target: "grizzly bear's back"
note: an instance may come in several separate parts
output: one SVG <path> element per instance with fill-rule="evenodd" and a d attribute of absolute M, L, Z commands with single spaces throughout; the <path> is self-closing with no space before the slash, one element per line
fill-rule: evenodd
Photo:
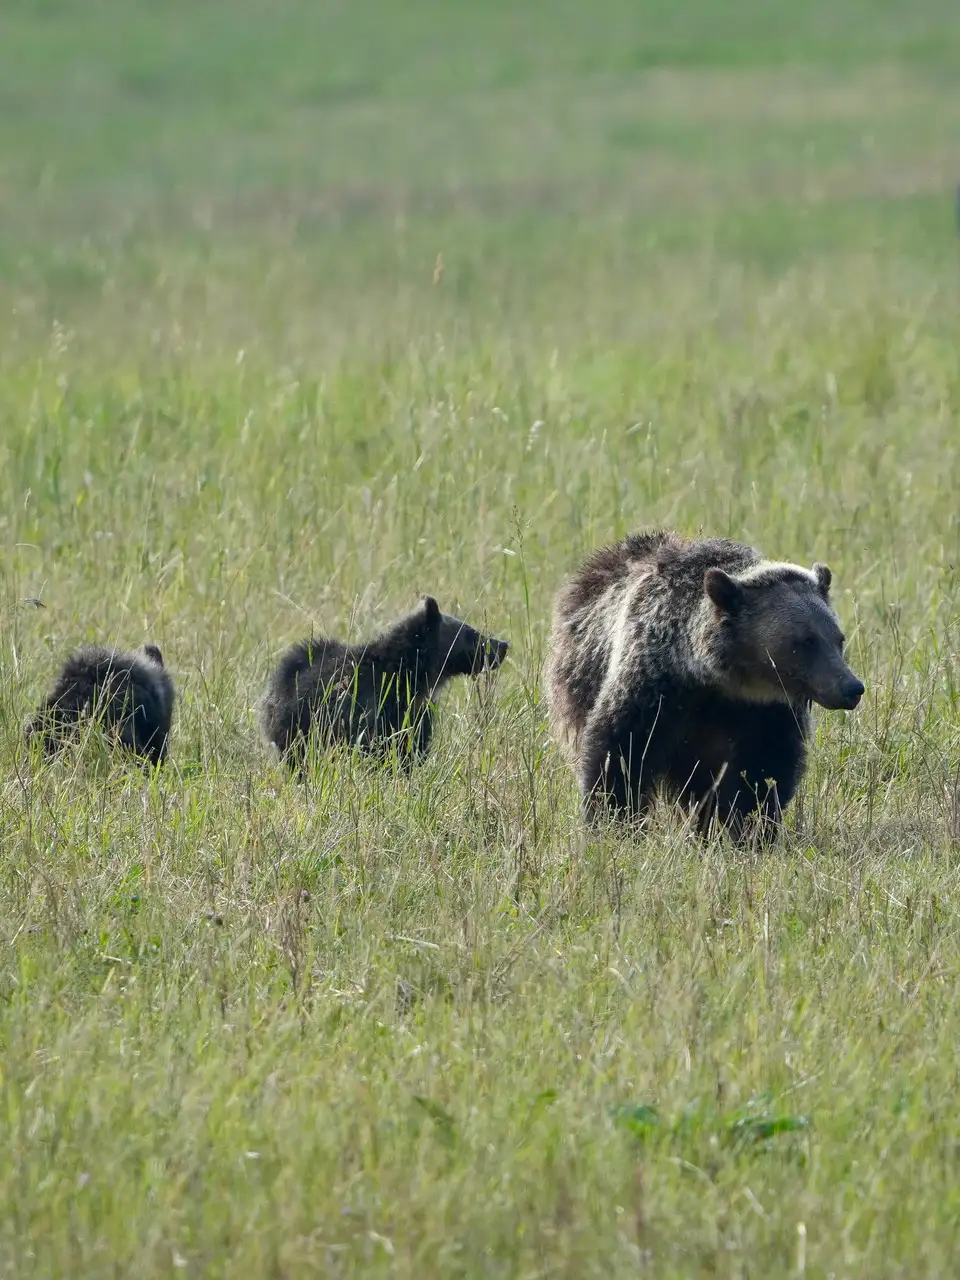
<path fill-rule="evenodd" d="M 88 645 L 74 652 L 66 659 L 49 694 L 26 728 L 27 739 L 39 735 L 48 751 L 56 750 L 64 736 L 84 717 L 96 715 L 114 732 L 122 745 L 157 762 L 165 759 L 175 696 L 172 681 L 155 646 L 147 646 L 144 653 L 127 652 L 100 645 Z"/>
<path fill-rule="evenodd" d="M 430 672 L 419 666 L 417 652 L 406 653 L 389 635 L 368 643 L 352 645 L 321 637 L 289 646 L 272 675 L 261 708 L 261 729 L 266 740 L 275 744 L 283 756 L 305 751 L 310 730 L 316 726 L 325 740 L 353 743 L 369 749 L 426 715 Z"/>
<path fill-rule="evenodd" d="M 724 538 L 692 542 L 666 530 L 630 535 L 621 541 L 593 552 L 560 591 L 557 599 L 546 671 L 546 694 L 551 720 L 564 750 L 575 753 L 579 737 L 614 663 L 632 662 L 634 676 L 645 670 L 649 679 L 685 679 L 689 660 L 689 623 L 703 595 L 704 573 L 712 566 L 735 572 L 760 563 L 761 555 L 752 548 Z"/>

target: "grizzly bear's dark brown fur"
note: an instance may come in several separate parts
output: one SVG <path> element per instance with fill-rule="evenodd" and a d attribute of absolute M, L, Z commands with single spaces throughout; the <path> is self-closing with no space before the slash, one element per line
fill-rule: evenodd
<path fill-rule="evenodd" d="M 138 652 L 126 652 L 98 645 L 81 647 L 66 660 L 51 690 L 25 728 L 26 740 L 40 739 L 46 752 L 52 754 L 76 733 L 80 721 L 89 717 L 97 719 L 122 746 L 154 764 L 162 764 L 166 757 L 175 694 L 172 681 L 164 668 L 161 652 L 155 645 L 147 644 Z"/>
<path fill-rule="evenodd" d="M 428 752 L 434 725 L 434 702 L 443 685 L 457 675 L 475 675 L 500 666 L 508 650 L 507 642 L 486 637 L 461 620 L 441 612 L 434 598 L 426 596 L 419 606 L 377 638 L 364 644 L 348 645 L 334 639 L 318 638 L 289 647 L 272 676 L 260 712 L 262 734 L 292 767 L 305 767 L 309 734 L 316 726 L 322 744 L 349 743 L 368 753 L 384 754 L 394 746 L 408 765 Z"/>
<path fill-rule="evenodd" d="M 761 835 L 773 834 L 803 775 L 812 701 L 830 709 L 854 709 L 864 688 L 842 657 L 843 637 L 829 599 L 831 571 L 819 563 L 810 570 L 792 564 L 765 561 L 757 550 L 725 539 L 689 541 L 671 532 L 636 534 L 591 555 L 558 596 L 546 676 L 546 692 L 552 727 L 569 755 L 578 778 L 585 815 L 592 820 L 604 813 L 644 815 L 657 791 L 696 809 L 700 833 L 706 833 L 714 816 L 736 836 L 744 836 L 760 817 Z"/>

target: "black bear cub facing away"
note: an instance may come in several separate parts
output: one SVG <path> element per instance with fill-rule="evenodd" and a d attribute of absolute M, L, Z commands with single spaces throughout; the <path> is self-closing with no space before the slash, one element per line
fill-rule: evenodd
<path fill-rule="evenodd" d="M 308 736 L 315 725 L 323 744 L 348 743 L 372 754 L 385 754 L 395 745 L 407 764 L 427 754 L 434 726 L 434 701 L 442 686 L 453 677 L 477 675 L 485 669 L 498 669 L 507 654 L 508 642 L 487 637 L 457 618 L 442 613 L 434 598 L 425 596 L 420 605 L 377 638 L 364 644 L 348 645 L 334 639 L 318 638 L 289 647 L 272 676 L 261 706 L 261 729 L 266 740 L 276 745 L 286 763 L 302 769 L 306 762 Z"/>
<path fill-rule="evenodd" d="M 80 648 L 66 660 L 50 692 L 26 726 L 25 734 L 28 741 L 39 736 L 47 753 L 53 753 L 69 738 L 75 736 L 81 720 L 90 717 L 98 719 L 123 747 L 154 764 L 162 764 L 166 757 L 174 699 L 173 683 L 164 666 L 160 649 L 149 643 L 137 652 L 127 652 L 97 645 Z"/>
<path fill-rule="evenodd" d="M 843 636 L 828 598 L 832 572 L 820 563 L 809 570 L 793 564 L 765 561 L 757 550 L 726 539 L 690 541 L 670 532 L 632 535 L 591 555 L 558 596 L 546 676 L 550 720 L 576 771 L 586 818 L 594 819 L 604 812 L 643 817 L 657 791 L 696 808 L 700 832 L 705 835 L 714 817 L 740 839 L 760 820 L 761 836 L 773 834 L 803 775 L 812 701 L 828 709 L 855 709 L 865 688 L 843 659 Z"/>

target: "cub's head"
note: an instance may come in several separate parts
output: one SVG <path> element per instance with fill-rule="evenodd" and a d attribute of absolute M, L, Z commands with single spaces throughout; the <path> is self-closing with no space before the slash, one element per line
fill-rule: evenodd
<path fill-rule="evenodd" d="M 456 676 L 476 676 L 484 670 L 494 670 L 503 663 L 509 648 L 508 642 L 486 636 L 456 617 L 442 613 L 435 598 L 426 596 L 415 614 L 420 618 L 421 652 L 426 652 L 430 659 L 430 666 L 436 680 L 446 680 Z"/>
<path fill-rule="evenodd" d="M 705 593 L 712 608 L 710 651 L 723 670 L 724 682 L 732 692 L 756 701 L 813 701 L 830 710 L 854 710 L 864 693 L 864 685 L 847 664 L 843 655 L 844 637 L 828 597 L 832 578 L 828 566 L 816 563 L 811 570 L 789 564 L 765 562 L 732 576 L 719 568 L 707 569 L 704 580 Z"/>

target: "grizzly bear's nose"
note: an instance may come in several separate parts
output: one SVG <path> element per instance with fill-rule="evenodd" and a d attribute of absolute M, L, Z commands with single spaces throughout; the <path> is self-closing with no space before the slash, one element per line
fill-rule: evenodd
<path fill-rule="evenodd" d="M 488 650 L 488 662 L 491 667 L 495 668 L 500 666 L 506 657 L 509 647 L 509 642 L 501 640 L 493 640 L 489 643 Z"/>
<path fill-rule="evenodd" d="M 859 702 L 865 691 L 865 686 L 859 679 L 854 678 L 845 685 L 843 692 L 844 700 L 844 709 L 855 709 Z"/>

